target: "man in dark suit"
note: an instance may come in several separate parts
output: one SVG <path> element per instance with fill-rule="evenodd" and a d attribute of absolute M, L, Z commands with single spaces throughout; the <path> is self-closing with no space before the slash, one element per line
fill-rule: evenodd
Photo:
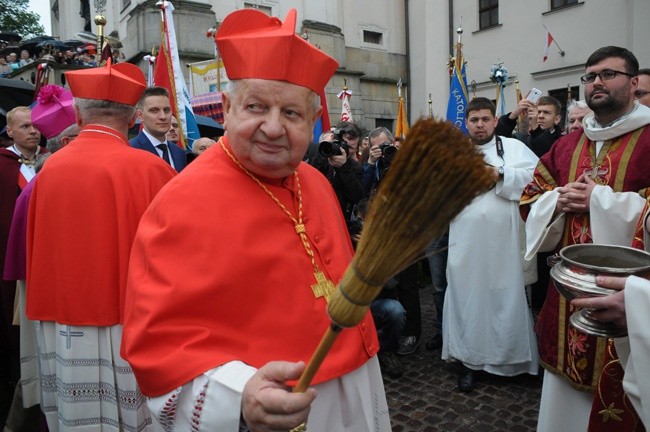
<path fill-rule="evenodd" d="M 176 171 L 180 172 L 186 165 L 186 158 L 185 151 L 174 143 L 167 141 L 166 134 L 171 127 L 172 113 L 168 90 L 162 87 L 148 87 L 144 92 L 137 106 L 138 110 L 138 116 L 144 127 L 137 136 L 130 140 L 130 146 L 148 151 L 159 156 L 172 166 Z"/>

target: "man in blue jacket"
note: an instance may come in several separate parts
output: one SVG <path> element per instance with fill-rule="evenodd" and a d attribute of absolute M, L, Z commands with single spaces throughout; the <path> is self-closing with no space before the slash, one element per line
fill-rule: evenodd
<path fill-rule="evenodd" d="M 137 106 L 138 110 L 138 116 L 144 126 L 138 135 L 129 141 L 132 147 L 148 151 L 159 156 L 173 167 L 176 171 L 180 172 L 186 165 L 186 152 L 175 143 L 167 141 L 166 134 L 171 127 L 172 113 L 168 90 L 162 87 L 148 87 L 144 92 Z"/>

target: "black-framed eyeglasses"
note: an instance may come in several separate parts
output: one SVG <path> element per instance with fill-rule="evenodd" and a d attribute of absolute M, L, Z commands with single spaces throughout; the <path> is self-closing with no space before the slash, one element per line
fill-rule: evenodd
<path fill-rule="evenodd" d="M 619 74 L 621 74 L 630 77 L 634 77 L 635 75 L 620 71 L 605 69 L 598 73 L 593 73 L 593 72 L 583 75 L 580 79 L 583 84 L 590 84 L 594 82 L 597 76 L 602 81 L 613 80 Z"/>

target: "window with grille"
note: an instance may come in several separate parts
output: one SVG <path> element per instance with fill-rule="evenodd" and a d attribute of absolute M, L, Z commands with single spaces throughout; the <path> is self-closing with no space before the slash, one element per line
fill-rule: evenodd
<path fill-rule="evenodd" d="M 369 43 L 373 44 L 382 45 L 383 41 L 382 43 L 383 34 L 379 32 L 370 31 L 368 30 L 364 30 L 363 33 L 363 39 L 365 43 Z"/>
<path fill-rule="evenodd" d="M 551 10 L 563 8 L 578 3 L 578 0 L 551 0 Z"/>
<path fill-rule="evenodd" d="M 499 4 L 498 0 L 479 0 L 479 28 L 483 29 L 496 26 L 499 24 L 498 19 L 498 12 Z"/>
<path fill-rule="evenodd" d="M 394 119 L 376 118 L 375 121 L 375 127 L 384 127 L 388 129 L 389 130 L 393 130 L 393 125 Z"/>

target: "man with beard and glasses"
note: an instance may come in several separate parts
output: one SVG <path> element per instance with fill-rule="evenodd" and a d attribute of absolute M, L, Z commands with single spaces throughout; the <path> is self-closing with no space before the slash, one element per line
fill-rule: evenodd
<path fill-rule="evenodd" d="M 532 314 L 527 303 L 519 244 L 519 219 L 518 206 L 521 192 L 531 179 L 538 159 L 532 151 L 515 139 L 494 135 L 497 122 L 494 103 L 485 98 L 475 98 L 466 107 L 466 124 L 470 138 L 484 156 L 486 165 L 491 166 L 494 172 L 494 187 L 478 197 L 450 224 L 447 272 L 448 286 L 445 295 L 442 318 L 443 339 L 442 356 L 443 360 L 460 361 L 464 366 L 458 378 L 458 389 L 463 392 L 473 391 L 475 378 L 474 371 L 482 370 L 495 375 L 512 376 L 527 373 L 534 375 L 538 374 L 538 356 Z"/>
<path fill-rule="evenodd" d="M 586 103 L 594 112 L 583 119 L 583 133 L 571 133 L 558 140 L 540 160 L 532 181 L 524 190 L 521 200 L 521 214 L 526 218 L 527 258 L 539 251 L 559 250 L 568 245 L 590 243 L 631 246 L 637 222 L 645 204 L 645 190 L 650 184 L 650 109 L 635 102 L 634 95 L 638 87 L 638 61 L 632 53 L 624 48 L 608 46 L 596 50 L 587 60 L 585 74 L 582 78 Z M 569 317 L 576 309 L 554 289 L 549 290 L 536 327 L 539 341 L 541 363 L 545 370 L 537 432 L 586 430 L 589 422 L 589 430 L 634 430 L 635 414 L 621 389 L 622 368 L 615 357 L 614 346 L 605 339 L 587 335 L 569 326 Z M 613 425 L 610 417 L 598 412 L 615 412 L 619 420 Z"/>

